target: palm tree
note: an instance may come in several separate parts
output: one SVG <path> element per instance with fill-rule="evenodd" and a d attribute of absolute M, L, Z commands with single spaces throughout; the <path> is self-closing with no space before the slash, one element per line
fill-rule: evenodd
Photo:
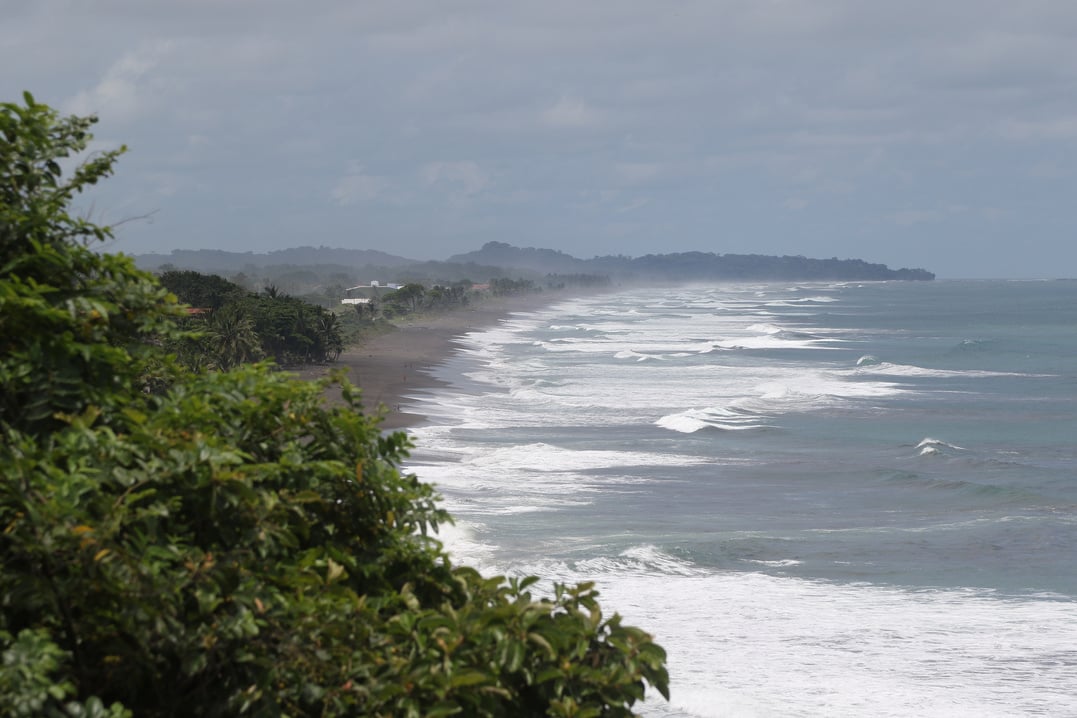
<path fill-rule="evenodd" d="M 324 349 L 324 360 L 331 361 L 336 361 L 343 349 L 342 327 L 337 315 L 331 312 L 323 312 L 318 320 L 317 327 L 321 345 Z"/>
<path fill-rule="evenodd" d="M 238 305 L 227 305 L 213 314 L 207 324 L 206 340 L 211 354 L 217 367 L 222 370 L 227 370 L 241 363 L 258 360 L 262 355 L 259 337 L 255 330 L 253 320 L 242 312 Z"/>

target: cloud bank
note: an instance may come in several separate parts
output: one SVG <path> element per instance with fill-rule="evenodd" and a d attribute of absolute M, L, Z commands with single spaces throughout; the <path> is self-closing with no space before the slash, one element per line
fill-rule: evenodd
<path fill-rule="evenodd" d="M 99 114 L 98 141 L 130 146 L 116 176 L 93 199 L 109 221 L 155 211 L 155 222 L 124 224 L 117 246 L 130 253 L 210 246 L 259 251 L 306 244 L 385 249 L 416 258 L 442 258 L 491 240 L 561 249 L 582 256 L 695 250 L 862 258 L 895 266 L 924 266 L 944 276 L 1051 276 L 1077 274 L 1073 245 L 1077 98 L 1077 6 L 1060 2 L 908 2 L 899 5 L 830 0 L 544 3 L 353 3 L 335 0 L 309 5 L 270 1 L 155 3 L 120 0 L 87 3 L 14 1 L 0 30 L 0 100 L 16 100 L 23 89 L 66 111 Z"/>

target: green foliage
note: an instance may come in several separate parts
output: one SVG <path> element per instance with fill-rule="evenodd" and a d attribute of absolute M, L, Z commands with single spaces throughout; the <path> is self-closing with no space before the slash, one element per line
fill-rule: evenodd
<path fill-rule="evenodd" d="M 270 286 L 265 293 L 258 295 L 251 294 L 239 302 L 240 310 L 251 318 L 263 353 L 283 365 L 288 365 L 335 360 L 344 347 L 339 324 L 328 310 L 280 292 Z"/>
<path fill-rule="evenodd" d="M 422 308 L 426 290 L 424 286 L 418 283 L 408 283 L 393 291 L 384 298 L 383 310 L 388 316 L 417 312 Z"/>
<path fill-rule="evenodd" d="M 48 718 L 132 718 L 132 713 L 117 702 L 107 708 L 99 698 L 93 695 L 84 702 L 64 700 L 75 693 L 74 685 L 68 680 L 58 677 L 70 655 L 52 642 L 47 631 L 40 629 L 20 631 L 14 641 L 8 632 L 0 631 L 0 646 L 2 650 L 2 663 L 0 667 L 0 714 L 14 718 L 44 716 Z"/>
<path fill-rule="evenodd" d="M 6 716 L 28 716 L 39 715 L 46 711 L 46 705 L 54 704 L 73 692 L 73 686 L 68 682 L 57 682 L 53 677 L 68 656 L 52 642 L 45 630 L 23 630 L 15 640 L 6 632 L 0 632 L 0 644 L 3 648 L 0 670 L 0 708 Z"/>
<path fill-rule="evenodd" d="M 448 286 L 440 285 L 435 285 L 427 292 L 426 303 L 429 308 L 440 311 L 449 310 L 465 306 L 469 303 L 467 292 L 471 285 L 470 281 L 466 284 L 457 283 Z"/>
<path fill-rule="evenodd" d="M 405 433 L 382 433 L 377 418 L 362 414 L 358 392 L 338 376 L 307 384 L 261 364 L 205 374 L 181 374 L 168 366 L 159 338 L 175 336 L 176 305 L 154 281 L 121 258 L 88 254 L 62 203 L 37 218 L 60 234 L 21 217 L 37 211 L 38 194 L 26 183 L 23 190 L 4 196 L 4 221 L 18 221 L 17 249 L 5 245 L 0 284 L 4 409 L 0 422 L 0 714 L 53 716 L 325 716 L 330 715 L 623 716 L 649 685 L 667 694 L 664 654 L 648 635 L 602 614 L 592 586 L 557 587 L 549 600 L 532 596 L 533 579 L 488 578 L 452 564 L 430 532 L 447 519 L 431 487 L 399 469 L 410 445 Z M 3 105 L 5 136 L 51 157 L 68 145 L 79 123 L 60 119 L 28 98 L 28 110 Z M 330 383 L 341 384 L 342 404 L 329 408 L 322 397 Z M 64 391 L 48 388 L 59 377 Z"/>
<path fill-rule="evenodd" d="M 215 310 L 242 299 L 247 293 L 241 286 L 217 275 L 210 275 L 188 270 L 169 270 L 161 273 L 159 277 L 160 283 L 175 295 L 183 303 L 193 307 Z"/>
<path fill-rule="evenodd" d="M 95 253 L 85 243 L 110 238 L 110 231 L 70 214 L 68 204 L 88 186 L 111 174 L 112 163 L 123 149 L 94 156 L 77 167 L 66 182 L 61 176 L 60 162 L 86 149 L 93 118 L 59 118 L 55 112 L 26 95 L 26 107 L 0 103 L 0 291 L 0 423 L 12 428 L 36 432 L 60 426 L 57 413 L 79 414 L 90 404 L 107 411 L 123 404 L 126 396 L 157 385 L 154 373 L 161 362 L 153 343 L 176 332 L 172 321 L 181 312 L 149 274 L 137 270 L 127 257 Z"/>
<path fill-rule="evenodd" d="M 262 356 L 259 336 L 256 332 L 254 321 L 244 313 L 238 304 L 231 304 L 216 310 L 207 320 L 207 329 L 204 336 L 205 347 L 213 358 L 215 367 L 226 370 L 244 363 L 255 361 Z"/>
<path fill-rule="evenodd" d="M 415 282 L 403 285 L 386 296 L 381 304 L 381 311 L 386 316 L 400 316 L 424 311 L 437 312 L 449 311 L 468 305 L 467 289 L 472 285 L 469 280 L 466 284 L 458 283 L 448 286 L 437 284 L 428 289 L 423 285 Z"/>
<path fill-rule="evenodd" d="M 209 311 L 191 318 L 184 325 L 196 333 L 169 346 L 188 367 L 209 367 L 226 370 L 237 365 L 268 357 L 283 365 L 335 361 L 344 347 L 342 327 L 337 317 L 326 309 L 283 293 L 275 286 L 268 286 L 263 294 L 254 294 L 223 278 L 191 271 L 170 270 L 161 275 L 161 281 L 183 303 Z"/>

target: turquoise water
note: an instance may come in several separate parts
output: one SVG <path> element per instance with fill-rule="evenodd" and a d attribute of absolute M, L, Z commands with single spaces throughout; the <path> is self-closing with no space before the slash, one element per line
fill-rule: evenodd
<path fill-rule="evenodd" d="M 606 606 L 653 632 L 670 653 L 674 700 L 648 702 L 651 715 L 1077 715 L 1077 298 L 1077 282 L 935 282 L 925 283 L 762 284 L 634 289 L 566 302 L 466 336 L 458 353 L 438 371 L 449 387 L 412 400 L 432 421 L 419 429 L 411 469 L 438 485 L 459 524 L 444 537 L 453 554 L 488 571 L 598 582 Z"/>

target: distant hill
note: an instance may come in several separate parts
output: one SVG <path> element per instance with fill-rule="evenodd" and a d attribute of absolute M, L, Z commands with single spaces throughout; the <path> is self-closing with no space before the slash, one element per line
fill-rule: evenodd
<path fill-rule="evenodd" d="M 479 250 L 452 256 L 447 261 L 451 263 L 470 263 L 524 269 L 543 274 L 565 274 L 587 272 L 588 260 L 582 260 L 557 250 L 530 248 L 520 248 L 501 242 L 488 242 Z"/>
<path fill-rule="evenodd" d="M 215 273 L 248 271 L 251 267 L 258 268 L 286 265 L 299 266 L 317 266 L 322 265 L 349 268 L 371 266 L 395 268 L 419 263 L 418 261 L 393 255 L 377 250 L 363 250 L 308 246 L 261 253 L 247 252 L 232 252 L 211 249 L 189 250 L 174 250 L 169 254 L 145 254 L 134 257 L 138 266 L 148 270 L 155 270 L 165 265 L 171 265 L 176 268 Z"/>
<path fill-rule="evenodd" d="M 173 268 L 220 274 L 251 273 L 276 281 L 284 271 L 312 270 L 321 275 L 334 273 L 350 275 L 351 279 L 338 276 L 335 281 L 379 280 L 384 281 L 451 282 L 467 278 L 479 282 L 509 276 L 539 279 L 547 275 L 572 275 L 603 276 L 620 281 L 792 280 L 932 280 L 936 275 L 924 269 L 894 269 L 856 259 L 814 259 L 801 256 L 777 256 L 692 252 L 646 255 L 641 257 L 611 256 L 580 259 L 555 249 L 522 248 L 501 242 L 489 242 L 479 250 L 452 256 L 446 262 L 413 260 L 379 251 L 320 247 L 303 247 L 263 253 L 210 250 L 175 250 L 169 254 L 151 254 L 135 256 L 136 264 L 145 269 Z"/>
<path fill-rule="evenodd" d="M 680 281 L 695 281 L 715 279 L 754 280 L 932 280 L 936 275 L 924 269 L 891 269 L 884 265 L 869 263 L 859 259 L 813 259 L 801 256 L 783 256 L 724 254 L 694 252 L 646 255 L 642 257 L 608 256 L 584 260 L 550 249 L 520 248 L 501 242 L 489 242 L 479 250 L 450 257 L 448 262 L 469 262 L 543 273 L 571 273 L 602 274 L 621 279 Z"/>

